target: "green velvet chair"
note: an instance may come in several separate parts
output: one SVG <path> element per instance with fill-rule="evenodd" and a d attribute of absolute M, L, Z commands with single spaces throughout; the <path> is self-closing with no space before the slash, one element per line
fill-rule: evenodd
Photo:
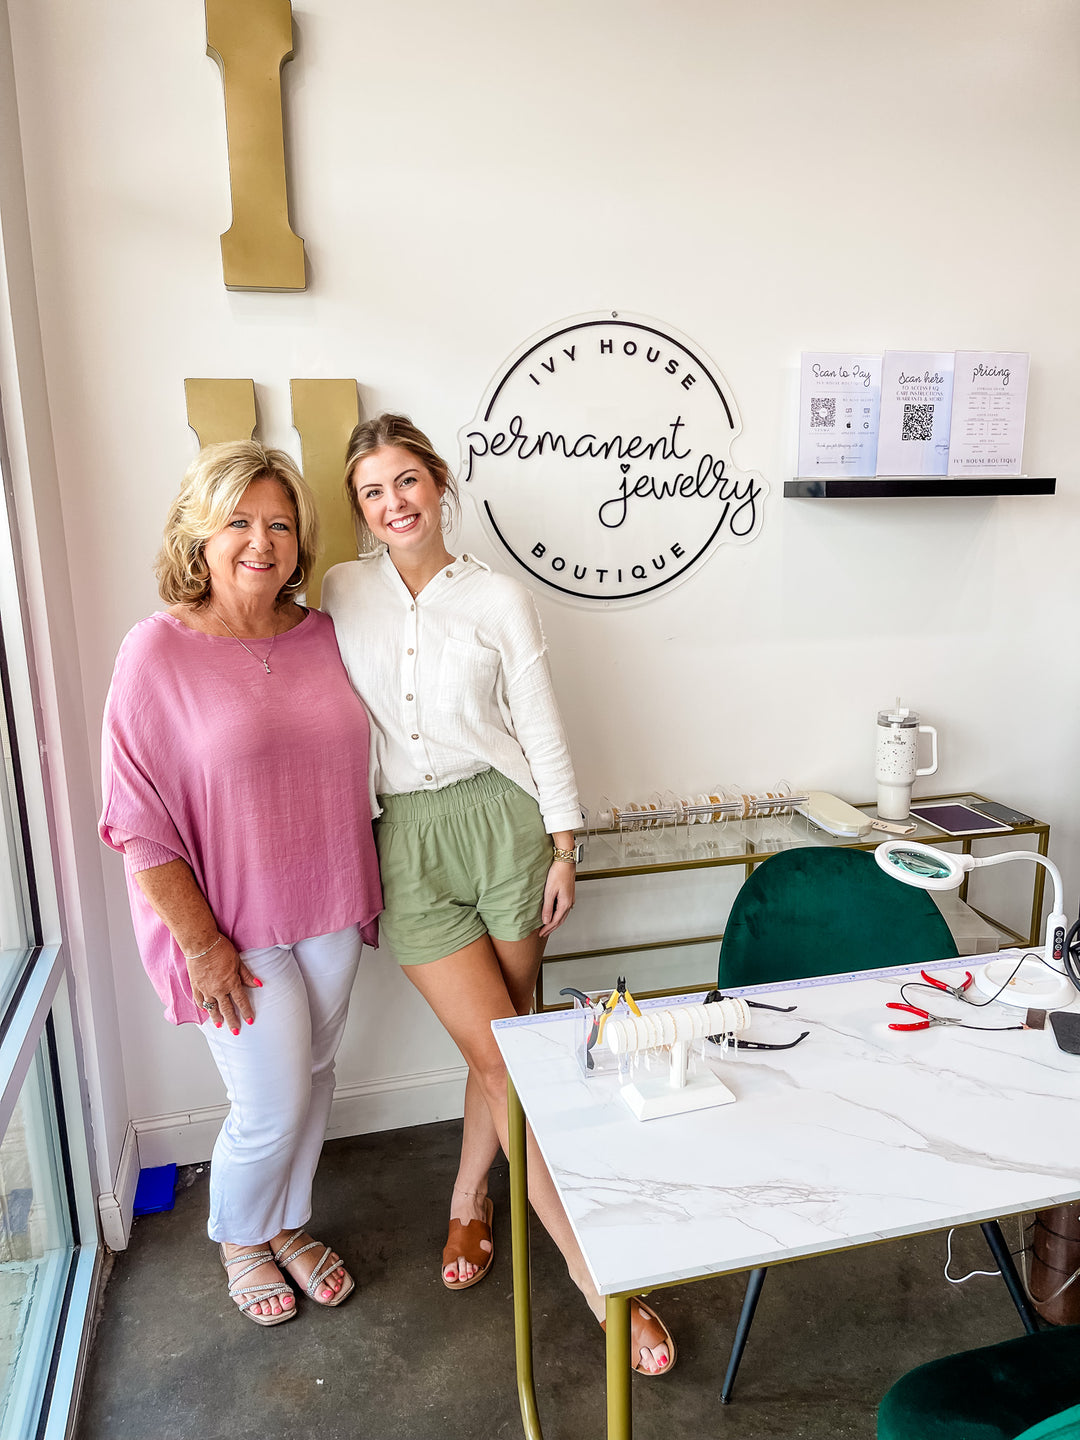
<path fill-rule="evenodd" d="M 958 956 L 949 928 L 929 893 L 895 881 L 878 867 L 871 853 L 843 848 L 802 847 L 778 853 L 756 867 L 740 890 L 729 915 L 720 952 L 717 982 L 719 989 L 895 965 L 926 964 Z"/>
<path fill-rule="evenodd" d="M 1070 1326 L 1026 1336 L 930 1362 L 904 1375 L 888 1392 L 878 1408 L 877 1440 L 1063 1440 L 1067 1437 L 1080 1437 L 1080 1326 Z"/>
<path fill-rule="evenodd" d="M 1017 1440 L 1076 1440 L 1080 1435 L 1080 1405 L 1076 1405 L 1031 1427 L 1015 1439 Z"/>
<path fill-rule="evenodd" d="M 728 919 L 719 956 L 717 986 L 722 992 L 741 986 L 904 964 L 928 965 L 957 958 L 957 949 L 945 920 L 929 894 L 891 879 L 879 868 L 869 852 L 823 846 L 797 848 L 772 856 L 755 868 L 738 893 Z M 751 1270 L 721 1392 L 722 1403 L 728 1403 L 765 1278 L 766 1266 Z M 984 1224 L 982 1229 L 1027 1331 L 1034 1332 L 1039 1325 L 1022 1289 L 1001 1230 L 995 1221 Z"/>

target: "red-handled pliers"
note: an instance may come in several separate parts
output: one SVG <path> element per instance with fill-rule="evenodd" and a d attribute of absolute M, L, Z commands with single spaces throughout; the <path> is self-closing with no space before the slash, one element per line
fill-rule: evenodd
<path fill-rule="evenodd" d="M 958 1000 L 965 999 L 965 993 L 973 981 L 972 972 L 966 971 L 964 981 L 957 985 L 950 985 L 922 970 L 921 975 L 923 981 L 933 987 L 951 995 Z"/>
<path fill-rule="evenodd" d="M 890 1023 L 889 1028 L 896 1031 L 914 1031 L 929 1028 L 935 1025 L 964 1025 L 963 1021 L 957 1018 L 936 1016 L 924 1010 L 909 1004 L 897 1002 L 886 1002 L 886 1008 L 908 1012 L 921 1018 L 915 1023 Z"/>

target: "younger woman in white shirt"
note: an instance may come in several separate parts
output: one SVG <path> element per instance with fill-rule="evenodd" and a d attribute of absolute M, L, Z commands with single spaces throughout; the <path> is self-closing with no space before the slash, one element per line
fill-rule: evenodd
<path fill-rule="evenodd" d="M 461 1159 L 451 1201 L 448 1242 L 443 1254 L 443 1284 L 456 1291 L 477 1283 L 489 1270 L 492 1252 L 488 1172 L 500 1143 L 506 1149 L 506 1075 L 490 1021 L 528 1012 L 546 937 L 564 921 L 574 902 L 573 830 L 581 819 L 573 771 L 549 675 L 539 618 L 528 590 L 466 555 L 452 556 L 443 541 L 443 511 L 456 496 L 448 468 L 424 435 L 405 416 L 384 414 L 355 428 L 346 459 L 346 487 L 369 553 L 329 571 L 323 582 L 322 605 L 334 618 L 342 659 L 371 716 L 376 790 L 383 813 L 377 831 L 385 908 L 380 923 L 396 958 L 456 1042 L 468 1065 Z M 605 1313 L 547 1170 L 529 1134 L 529 1191 L 533 1207 L 563 1254 L 571 1275 L 599 1320 Z M 634 1370 L 649 1375 L 667 1374 L 675 1360 L 675 1342 L 653 1311 L 640 1300 L 632 1306 Z"/>

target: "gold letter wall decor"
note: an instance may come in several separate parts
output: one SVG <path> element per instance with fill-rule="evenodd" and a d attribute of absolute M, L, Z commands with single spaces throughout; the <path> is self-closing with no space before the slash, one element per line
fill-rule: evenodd
<path fill-rule="evenodd" d="M 290 382 L 293 424 L 300 436 L 304 475 L 315 496 L 320 519 L 321 551 L 319 560 L 305 587 L 307 602 L 316 607 L 319 603 L 322 577 L 331 565 L 356 558 L 357 544 L 352 513 L 344 492 L 343 470 L 348 439 L 359 418 L 357 386 L 355 379 L 294 379 Z M 251 439 L 256 426 L 254 382 L 250 379 L 186 379 L 187 419 L 202 445 L 221 441 Z"/>
<path fill-rule="evenodd" d="M 223 76 L 233 224 L 220 238 L 224 281 L 227 288 L 284 291 L 305 289 L 304 241 L 293 232 L 289 223 L 282 115 L 281 68 L 293 53 L 291 0 L 205 0 L 208 54 L 217 61 Z"/>
<path fill-rule="evenodd" d="M 257 422 L 256 416 L 254 382 L 250 379 L 186 379 L 184 383 L 188 424 L 196 433 L 200 446 L 226 441 L 252 439 Z"/>
<path fill-rule="evenodd" d="M 301 439 L 304 477 L 315 495 L 321 525 L 321 547 L 319 560 L 313 575 L 308 577 L 306 592 L 309 603 L 318 607 L 323 574 L 335 563 L 357 559 L 357 541 L 352 512 L 344 493 L 344 463 L 349 436 L 360 418 L 356 380 L 312 379 L 291 379 L 290 384 L 293 424 Z"/>

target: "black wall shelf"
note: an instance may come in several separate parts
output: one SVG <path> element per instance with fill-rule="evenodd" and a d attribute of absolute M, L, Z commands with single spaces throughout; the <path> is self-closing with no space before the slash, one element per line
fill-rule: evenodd
<path fill-rule="evenodd" d="M 990 475 L 976 478 L 952 477 L 815 477 L 797 478 L 784 483 L 784 498 L 823 499 L 906 498 L 1018 496 L 1052 495 L 1056 493 L 1056 479 Z"/>

